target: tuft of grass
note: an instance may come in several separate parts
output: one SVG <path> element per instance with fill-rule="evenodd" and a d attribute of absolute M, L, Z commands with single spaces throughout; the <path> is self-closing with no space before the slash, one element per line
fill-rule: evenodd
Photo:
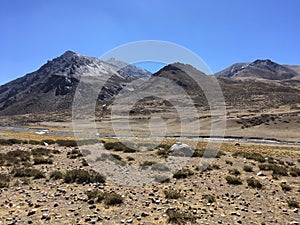
<path fill-rule="evenodd" d="M 167 149 L 159 149 L 156 153 L 157 155 L 163 157 L 163 158 L 167 158 L 169 155 L 169 150 Z"/>
<path fill-rule="evenodd" d="M 72 149 L 70 153 L 69 151 L 67 154 L 67 157 L 71 159 L 75 159 L 79 157 L 83 157 L 83 155 L 80 150 L 76 149 Z"/>
<path fill-rule="evenodd" d="M 179 192 L 181 191 L 175 190 L 164 190 L 165 197 L 168 199 L 177 199 L 182 197 L 181 193 Z"/>
<path fill-rule="evenodd" d="M 21 163 L 27 163 L 29 162 L 31 158 L 30 157 L 30 153 L 28 151 L 18 150 L 12 150 L 14 151 L 10 151 L 5 154 L 2 154 L 2 160 L 4 160 L 5 164 L 9 166 L 15 165 L 19 165 Z"/>
<path fill-rule="evenodd" d="M 231 176 L 226 176 L 225 178 L 228 184 L 237 185 L 241 185 L 242 184 L 242 180 L 240 178 Z"/>
<path fill-rule="evenodd" d="M 174 174 L 173 173 L 173 178 L 179 179 L 183 179 L 188 177 L 194 174 L 191 170 L 187 169 L 182 169 L 178 171 Z"/>
<path fill-rule="evenodd" d="M 31 154 L 34 156 L 40 156 L 38 157 L 43 156 L 49 156 L 51 152 L 51 150 L 46 148 L 36 148 L 31 150 Z"/>
<path fill-rule="evenodd" d="M 139 166 L 144 167 L 149 167 L 155 164 L 156 164 L 156 162 L 150 161 L 145 161 L 139 164 L 141 165 Z"/>
<path fill-rule="evenodd" d="M 253 172 L 253 168 L 251 166 L 245 165 L 243 168 L 244 171 L 247 172 Z"/>
<path fill-rule="evenodd" d="M 16 144 L 26 144 L 26 142 L 18 139 L 0 139 L 0 145 L 4 145 L 9 146 Z"/>
<path fill-rule="evenodd" d="M 133 157 L 129 156 L 127 157 L 127 161 L 134 161 L 135 159 Z"/>
<path fill-rule="evenodd" d="M 284 192 L 291 191 L 292 189 L 292 187 L 285 183 L 281 183 L 280 185 L 282 189 Z"/>
<path fill-rule="evenodd" d="M 210 149 L 196 149 L 193 154 L 192 157 L 197 157 L 214 158 L 219 158 L 224 155 L 227 155 L 224 152 L 216 150 Z"/>
<path fill-rule="evenodd" d="M 125 145 L 121 142 L 107 142 L 103 144 L 105 145 L 104 146 L 107 150 L 122 151 L 125 153 L 133 153 L 137 151 L 133 148 L 129 147 Z"/>
<path fill-rule="evenodd" d="M 249 187 L 260 189 L 262 188 L 262 184 L 258 180 L 253 178 L 249 178 L 248 180 L 247 178 L 247 183 Z"/>
<path fill-rule="evenodd" d="M 64 175 L 61 171 L 57 170 L 53 171 L 50 173 L 50 178 L 54 180 L 63 179 Z"/>
<path fill-rule="evenodd" d="M 67 183 L 76 183 L 80 184 L 87 183 L 104 183 L 105 181 L 105 177 L 102 175 L 96 172 L 90 172 L 85 170 L 79 169 L 75 169 L 71 170 L 67 170 L 64 176 L 64 182 Z"/>
<path fill-rule="evenodd" d="M 251 160 L 257 161 L 262 163 L 266 161 L 264 157 L 261 154 L 257 153 L 240 152 L 239 152 L 236 152 L 231 155 L 234 157 L 241 157 Z"/>

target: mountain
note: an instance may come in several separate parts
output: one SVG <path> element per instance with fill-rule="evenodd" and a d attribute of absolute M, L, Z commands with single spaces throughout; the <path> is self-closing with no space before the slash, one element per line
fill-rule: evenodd
<path fill-rule="evenodd" d="M 70 110 L 72 105 L 74 94 L 79 82 L 82 77 L 90 77 L 92 79 L 96 76 L 101 78 L 105 74 L 109 74 L 111 77 L 107 82 L 99 95 L 100 100 L 107 100 L 115 95 L 122 89 L 122 85 L 138 78 L 148 76 L 149 72 L 135 68 L 130 70 L 126 68 L 123 70 L 112 64 L 100 60 L 96 58 L 81 55 L 71 51 L 66 51 L 64 54 L 48 62 L 36 71 L 28 74 L 20 78 L 10 82 L 4 85 L 0 86 L 0 115 L 9 115 L 35 113 L 63 110 Z"/>
<path fill-rule="evenodd" d="M 291 67 L 278 64 L 272 61 L 267 59 L 268 60 L 257 60 L 253 62 L 249 63 L 239 63 L 235 64 L 215 74 L 216 77 L 220 78 L 245 79 L 255 79 L 280 81 L 293 79 L 300 75 L 296 70 Z"/>

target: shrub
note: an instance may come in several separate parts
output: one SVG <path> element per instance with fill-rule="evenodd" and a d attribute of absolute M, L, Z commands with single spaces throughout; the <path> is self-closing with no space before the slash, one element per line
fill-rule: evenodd
<path fill-rule="evenodd" d="M 76 183 L 80 184 L 85 183 L 104 183 L 105 181 L 105 177 L 100 174 L 96 172 L 90 172 L 85 170 L 79 169 L 75 169 L 66 171 L 64 177 L 64 182 L 67 183 Z"/>
<path fill-rule="evenodd" d="M 117 160 L 121 161 L 122 159 L 123 158 L 119 155 L 115 154 L 111 154 L 112 157 Z"/>
<path fill-rule="evenodd" d="M 262 163 L 265 162 L 265 159 L 261 154 L 257 153 L 240 152 L 239 152 L 236 152 L 231 155 L 234 157 L 241 157 L 251 160 L 257 161 Z"/>
<path fill-rule="evenodd" d="M 245 165 L 243 168 L 244 171 L 247 172 L 253 172 L 253 168 L 251 166 Z"/>
<path fill-rule="evenodd" d="M 242 180 L 239 178 L 230 176 L 226 176 L 225 178 L 228 184 L 237 185 L 241 185 L 242 184 Z"/>
<path fill-rule="evenodd" d="M 29 168 L 14 168 L 11 172 L 11 174 L 15 177 L 33 177 L 35 179 L 45 178 L 45 176 L 42 171 L 38 170 L 39 169 Z"/>
<path fill-rule="evenodd" d="M 83 157 L 83 155 L 80 150 L 76 149 L 72 149 L 71 152 L 68 152 L 67 155 L 68 158 L 73 159 L 80 157 Z"/>
<path fill-rule="evenodd" d="M 9 186 L 10 178 L 7 174 L 2 174 L 1 172 L 0 177 L 0 188 L 8 187 Z"/>
<path fill-rule="evenodd" d="M 64 178 L 63 177 L 63 173 L 61 171 L 55 170 L 56 171 L 52 171 L 50 174 L 50 178 L 56 180 Z"/>
<path fill-rule="evenodd" d="M 229 169 L 229 173 L 232 175 L 237 176 L 241 174 L 239 171 L 240 170 L 235 169 L 231 169 L 230 171 Z"/>
<path fill-rule="evenodd" d="M 293 168 L 290 168 L 290 175 L 294 177 L 300 176 L 300 169 L 295 167 L 291 167 Z"/>
<path fill-rule="evenodd" d="M 35 145 L 39 145 L 44 144 L 40 141 L 34 140 L 30 140 L 29 139 L 28 144 Z"/>
<path fill-rule="evenodd" d="M 35 148 L 37 149 L 32 149 L 31 152 L 32 155 L 37 156 L 46 156 L 50 155 L 51 151 L 50 149 L 44 148 Z"/>
<path fill-rule="evenodd" d="M 291 185 L 290 187 L 289 185 L 285 183 L 281 183 L 280 185 L 282 189 L 284 192 L 291 191 L 292 187 L 291 189 Z"/>
<path fill-rule="evenodd" d="M 56 142 L 59 146 L 72 147 L 77 147 L 77 142 L 74 140 L 56 140 Z"/>
<path fill-rule="evenodd" d="M 196 218 L 191 214 L 190 213 L 182 212 L 176 210 L 168 209 L 166 212 L 168 218 L 167 222 L 170 223 L 175 224 L 179 224 L 183 225 L 188 223 L 194 223 L 196 222 Z"/>
<path fill-rule="evenodd" d="M 179 179 L 186 178 L 194 174 L 191 170 L 187 169 L 182 169 L 178 171 L 173 175 L 173 178 Z"/>
<path fill-rule="evenodd" d="M 114 192 L 104 192 L 99 195 L 98 196 L 97 202 L 103 201 L 105 205 L 111 206 L 115 205 L 119 205 L 123 203 L 123 199 L 121 195 Z"/>
<path fill-rule="evenodd" d="M 157 148 L 161 148 L 165 150 L 169 150 L 172 146 L 173 145 L 167 144 L 162 143 L 158 145 Z"/>
<path fill-rule="evenodd" d="M 247 181 L 248 186 L 249 186 L 253 188 L 261 189 L 262 188 L 262 184 L 257 180 L 253 178 L 251 178 L 247 179 Z"/>
<path fill-rule="evenodd" d="M 24 141 L 17 139 L 0 139 L 0 145 L 6 145 L 10 146 L 16 144 L 23 144 L 24 142 Z"/>
<path fill-rule="evenodd" d="M 10 151 L 3 155 L 5 160 L 8 165 L 16 165 L 20 163 L 21 162 L 29 162 L 30 160 L 30 153 L 27 151 L 17 150 L 13 150 L 15 151 Z"/>
<path fill-rule="evenodd" d="M 136 152 L 136 150 L 125 145 L 121 142 L 107 142 L 103 144 L 105 145 L 104 146 L 107 150 L 122 151 L 126 153 L 131 153 Z"/>
<path fill-rule="evenodd" d="M 287 171 L 288 172 L 286 167 L 274 164 L 260 164 L 259 167 L 260 170 L 269 170 L 273 171 L 273 174 L 276 175 L 282 176 L 286 176 L 288 175 Z"/>
<path fill-rule="evenodd" d="M 211 195 L 203 195 L 202 199 L 205 199 L 208 203 L 212 203 L 216 201 L 215 198 L 215 196 Z"/>
<path fill-rule="evenodd" d="M 88 166 L 89 166 L 89 165 L 85 158 L 82 158 L 82 159 L 81 163 L 82 161 L 82 166 L 85 166 L 83 167 Z"/>
<path fill-rule="evenodd" d="M 299 202 L 298 202 L 294 199 L 287 199 L 288 206 L 291 208 L 299 208 Z"/>
<path fill-rule="evenodd" d="M 173 190 L 164 190 L 165 197 L 168 199 L 177 199 L 182 197 L 181 193 L 179 192 L 181 191 Z"/>
<path fill-rule="evenodd" d="M 49 164 L 53 164 L 53 160 L 48 158 L 38 157 L 37 157 L 33 159 L 34 161 L 34 165 Z"/>
<path fill-rule="evenodd" d="M 135 159 L 133 157 L 129 156 L 127 158 L 128 161 L 134 161 Z"/>

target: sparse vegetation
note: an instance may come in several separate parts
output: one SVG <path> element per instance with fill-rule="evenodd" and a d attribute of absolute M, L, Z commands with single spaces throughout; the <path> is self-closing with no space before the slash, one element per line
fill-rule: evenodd
<path fill-rule="evenodd" d="M 105 145 L 104 146 L 107 150 L 122 151 L 125 153 L 133 153 L 137 151 L 133 148 L 129 147 L 125 145 L 121 142 L 107 142 L 103 144 Z"/>
<path fill-rule="evenodd" d="M 36 148 L 31 150 L 31 154 L 34 156 L 40 156 L 38 157 L 43 156 L 49 156 L 51 152 L 51 150 L 46 148 Z"/>
<path fill-rule="evenodd" d="M 119 205 L 123 203 L 123 199 L 121 195 L 114 192 L 101 192 L 97 190 L 93 190 L 95 191 L 86 192 L 86 194 L 88 197 L 88 199 L 91 199 L 98 203 L 104 202 L 103 203 L 108 206 Z"/>
<path fill-rule="evenodd" d="M 248 180 L 247 178 L 247 183 L 249 187 L 260 189 L 262 188 L 262 184 L 258 180 L 253 178 L 249 178 Z"/>
<path fill-rule="evenodd" d="M 240 178 L 231 176 L 226 176 L 225 178 L 228 184 L 237 185 L 241 185 L 242 184 L 242 180 Z"/>
<path fill-rule="evenodd" d="M 35 179 L 45 178 L 45 176 L 43 172 L 37 169 L 31 168 L 13 168 L 13 171 L 12 169 L 11 174 L 15 177 L 33 177 Z"/>
<path fill-rule="evenodd" d="M 139 166 L 144 167 L 149 167 L 157 163 L 153 161 L 145 161 L 139 164 L 141 165 Z"/>
<path fill-rule="evenodd" d="M 168 218 L 167 222 L 173 224 L 179 224 L 183 225 L 188 223 L 195 223 L 196 221 L 195 216 L 189 213 L 183 212 L 182 212 L 175 210 L 168 209 L 166 212 Z"/>
<path fill-rule="evenodd" d="M 8 187 L 9 186 L 10 178 L 8 174 L 2 174 L 1 172 L 0 177 L 0 188 Z"/>
<path fill-rule="evenodd" d="M 192 157 L 197 157 L 214 158 L 219 158 L 224 155 L 227 155 L 222 151 L 221 151 L 210 149 L 196 149 L 193 154 Z"/>
<path fill-rule="evenodd" d="M 244 171 L 247 172 L 253 172 L 253 168 L 251 166 L 245 165 L 243 168 Z"/>
<path fill-rule="evenodd" d="M 167 158 L 169 155 L 169 150 L 167 149 L 160 149 L 157 151 L 157 155 L 162 157 Z"/>
<path fill-rule="evenodd" d="M 53 160 L 48 158 L 38 157 L 37 157 L 33 159 L 34 163 L 34 165 L 49 164 L 53 164 Z"/>
<path fill-rule="evenodd" d="M 294 199 L 287 199 L 288 206 L 291 208 L 299 208 L 299 202 Z"/>
<path fill-rule="evenodd" d="M 54 170 L 56 171 L 52 171 L 50 174 L 50 178 L 54 180 L 63 179 L 64 174 L 60 171 L 58 170 Z"/>
<path fill-rule="evenodd" d="M 205 199 L 208 203 L 212 203 L 216 201 L 215 196 L 213 195 L 204 195 L 203 194 L 202 199 Z"/>
<path fill-rule="evenodd" d="M 280 185 L 283 191 L 286 192 L 293 190 L 292 189 L 290 185 L 289 187 L 289 185 L 285 183 L 281 183 Z"/>
<path fill-rule="evenodd" d="M 264 157 L 261 154 L 257 153 L 240 152 L 239 152 L 236 152 L 231 155 L 234 157 L 241 157 L 251 160 L 257 161 L 262 163 L 266 161 Z"/>
<path fill-rule="evenodd" d="M 229 172 L 231 175 L 237 176 L 241 174 L 239 170 L 235 169 L 230 169 Z"/>
<path fill-rule="evenodd" d="M 280 165 L 272 164 L 260 164 L 259 167 L 260 170 L 268 171 L 269 170 L 273 171 L 274 176 L 275 175 L 282 176 L 288 176 L 288 171 L 286 167 Z"/>
<path fill-rule="evenodd" d="M 225 160 L 225 163 L 232 166 L 233 164 L 233 162 L 229 160 Z"/>
<path fill-rule="evenodd" d="M 164 190 L 165 197 L 168 199 L 177 199 L 182 197 L 181 193 L 179 192 L 181 191 L 175 190 Z"/>
<path fill-rule="evenodd" d="M 64 182 L 67 183 L 76 183 L 80 184 L 87 183 L 104 183 L 105 181 L 105 177 L 98 173 L 93 171 L 94 172 L 85 171 L 87 170 L 78 169 L 75 169 L 66 171 L 64 177 Z"/>
<path fill-rule="evenodd" d="M 289 172 L 291 176 L 296 177 L 300 176 L 300 168 L 293 167 L 289 169 L 291 170 Z"/>
<path fill-rule="evenodd" d="M 183 179 L 188 177 L 194 174 L 191 170 L 187 169 L 182 169 L 178 171 L 173 175 L 173 178 L 179 179 Z"/>
<path fill-rule="evenodd" d="M 59 146 L 72 147 L 77 147 L 77 142 L 74 140 L 66 140 L 60 139 L 62 140 L 56 140 L 56 142 Z"/>

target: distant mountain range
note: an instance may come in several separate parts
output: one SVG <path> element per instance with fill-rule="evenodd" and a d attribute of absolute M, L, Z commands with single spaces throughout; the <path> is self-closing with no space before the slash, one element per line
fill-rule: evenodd
<path fill-rule="evenodd" d="M 11 115 L 37 113 L 44 113 L 53 111 L 70 110 L 72 106 L 75 91 L 81 78 L 85 77 L 100 76 L 104 73 L 112 74 L 110 79 L 100 93 L 98 98 L 100 103 L 109 102 L 129 83 L 139 78 L 149 78 L 146 85 L 149 88 L 155 85 L 155 78 L 160 77 L 164 77 L 172 80 L 189 94 L 194 101 L 196 106 L 201 107 L 207 106 L 205 95 L 195 83 L 188 75 L 185 71 L 191 71 L 199 74 L 207 79 L 211 79 L 211 77 L 206 75 L 189 65 L 178 63 L 171 64 L 166 66 L 153 75 L 148 71 L 115 59 L 111 59 L 107 61 L 103 61 L 99 59 L 78 54 L 71 51 L 67 51 L 62 55 L 48 62 L 36 71 L 1 86 L 0 87 L 0 115 Z M 250 63 L 237 63 L 219 72 L 214 75 L 218 80 L 222 89 L 228 107 L 243 106 L 252 109 L 261 109 L 265 107 L 277 107 L 281 105 L 300 105 L 300 66 L 291 66 L 278 64 L 269 60 L 257 60 Z"/>

